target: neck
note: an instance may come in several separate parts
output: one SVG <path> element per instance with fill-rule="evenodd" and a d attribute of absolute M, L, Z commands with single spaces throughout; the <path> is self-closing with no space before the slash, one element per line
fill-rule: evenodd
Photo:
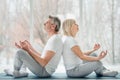
<path fill-rule="evenodd" d="M 73 39 L 74 38 L 76 37 L 72 35 Z"/>
<path fill-rule="evenodd" d="M 72 33 L 72 37 L 75 37 L 77 35 L 74 33 Z"/>
<path fill-rule="evenodd" d="M 57 34 L 57 32 L 48 32 L 48 36 L 49 38 L 55 34 Z"/>

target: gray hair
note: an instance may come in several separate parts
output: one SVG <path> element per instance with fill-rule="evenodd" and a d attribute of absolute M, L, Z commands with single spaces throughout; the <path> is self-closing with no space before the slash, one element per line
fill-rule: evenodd
<path fill-rule="evenodd" d="M 60 30 L 61 22 L 59 18 L 57 17 L 56 17 L 49 15 L 49 19 L 51 19 L 56 26 L 55 29 L 56 33 L 57 32 Z"/>

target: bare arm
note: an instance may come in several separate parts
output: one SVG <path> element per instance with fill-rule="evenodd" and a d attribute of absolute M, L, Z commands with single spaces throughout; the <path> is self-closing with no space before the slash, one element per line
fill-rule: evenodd
<path fill-rule="evenodd" d="M 54 55 L 54 52 L 52 51 L 47 51 L 45 56 L 42 58 L 38 55 L 35 53 L 37 52 L 31 49 L 29 49 L 28 52 L 38 63 L 44 67 L 50 60 Z"/>
<path fill-rule="evenodd" d="M 89 55 L 95 51 L 97 50 L 92 49 L 94 50 L 90 50 L 83 53 L 86 55 Z"/>
<path fill-rule="evenodd" d="M 29 47 L 29 49 L 30 49 L 35 52 L 38 56 L 41 56 L 41 53 L 37 52 L 27 40 L 23 41 L 26 42 Z M 20 44 L 16 43 L 15 42 L 15 46 L 18 48 L 21 48 L 22 50 L 22 43 L 21 45 L 22 42 L 20 40 Z"/>
<path fill-rule="evenodd" d="M 41 53 L 37 52 L 27 40 L 23 41 L 26 42 L 29 46 L 30 50 L 34 51 L 36 55 L 41 56 Z"/>
<path fill-rule="evenodd" d="M 44 67 L 50 60 L 54 55 L 55 53 L 54 52 L 49 50 L 47 52 L 46 50 L 46 55 L 43 57 L 42 57 L 36 53 L 38 51 L 33 50 L 28 43 L 29 42 L 23 41 L 25 42 L 20 42 L 21 47 L 22 45 L 22 49 L 23 49 L 29 53 L 40 65 Z"/>
<path fill-rule="evenodd" d="M 36 55 L 41 56 L 41 53 L 36 51 L 33 47 L 30 47 L 31 50 L 35 52 Z"/>
<path fill-rule="evenodd" d="M 100 44 L 95 44 L 93 49 L 83 53 L 86 55 L 89 55 L 100 48 Z"/>
<path fill-rule="evenodd" d="M 106 52 L 102 51 L 98 57 L 94 57 L 86 55 L 83 54 L 79 47 L 80 46 L 75 46 L 71 48 L 73 49 L 72 50 L 80 59 L 90 61 L 97 61 L 105 57 L 107 53 L 107 50 Z"/>

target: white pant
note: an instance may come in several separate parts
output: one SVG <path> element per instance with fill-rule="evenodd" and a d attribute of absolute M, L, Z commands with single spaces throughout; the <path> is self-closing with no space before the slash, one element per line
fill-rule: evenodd
<path fill-rule="evenodd" d="M 14 69 L 19 71 L 21 67 L 23 64 L 23 62 L 25 66 L 33 73 L 37 76 L 40 77 L 50 77 L 49 73 L 48 73 L 44 67 L 43 67 L 32 58 L 27 52 L 23 50 L 19 50 L 19 52 L 18 50 L 15 56 L 14 65 Z"/>
<path fill-rule="evenodd" d="M 74 68 L 70 70 L 68 70 L 66 71 L 68 76 L 71 77 L 84 77 L 90 74 L 94 71 L 96 74 L 101 74 L 102 71 L 106 69 L 100 61 L 89 62 L 87 61 L 83 61 L 83 64 L 80 64 Z M 91 54 L 91 56 L 97 56 L 95 54 Z"/>

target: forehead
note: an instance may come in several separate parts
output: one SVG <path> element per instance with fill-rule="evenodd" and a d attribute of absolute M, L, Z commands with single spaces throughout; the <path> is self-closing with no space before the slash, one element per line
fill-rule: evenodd
<path fill-rule="evenodd" d="M 73 25 L 77 25 L 79 24 L 75 22 L 74 24 L 73 22 Z"/>
<path fill-rule="evenodd" d="M 47 18 L 45 22 L 51 22 L 53 20 L 49 18 L 48 19 Z"/>

